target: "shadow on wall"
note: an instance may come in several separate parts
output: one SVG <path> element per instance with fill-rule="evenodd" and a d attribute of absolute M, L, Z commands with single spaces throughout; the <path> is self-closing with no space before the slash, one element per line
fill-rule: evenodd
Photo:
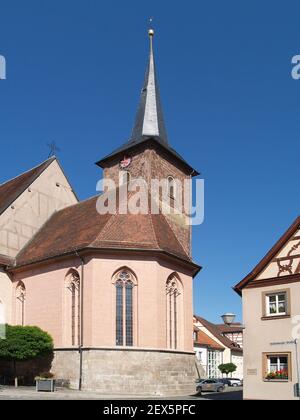
<path fill-rule="evenodd" d="M 16 364 L 17 373 L 19 385 L 24 386 L 31 386 L 35 384 L 35 377 L 39 375 L 44 372 L 50 372 L 53 359 L 54 356 L 52 352 L 51 354 L 22 362 L 18 361 Z M 14 385 L 14 366 L 12 361 L 0 361 L 0 385 Z"/>
<path fill-rule="evenodd" d="M 195 366 L 197 374 L 197 379 L 206 379 L 207 377 L 205 370 L 195 355 Z"/>

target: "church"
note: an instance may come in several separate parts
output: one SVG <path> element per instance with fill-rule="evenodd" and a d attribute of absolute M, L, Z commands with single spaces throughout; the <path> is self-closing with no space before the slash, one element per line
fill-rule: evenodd
<path fill-rule="evenodd" d="M 123 395 L 187 395 L 195 391 L 195 355 L 193 349 L 193 279 L 202 268 L 193 261 L 191 251 L 191 225 L 186 222 L 187 214 L 179 215 L 171 211 L 166 214 L 161 211 L 153 214 L 150 210 L 143 214 L 125 213 L 117 210 L 114 214 L 100 214 L 97 210 L 98 196 L 80 202 L 55 156 L 0 186 L 0 302 L 6 323 L 16 325 L 37 325 L 53 337 L 55 349 L 50 369 L 56 378 L 68 381 L 71 388 Z M 169 143 L 163 117 L 153 51 L 154 30 L 149 30 L 150 51 L 144 84 L 133 130 L 129 140 L 107 156 L 101 158 L 96 164 L 103 170 L 103 177 L 118 184 L 122 178 L 123 186 L 141 177 L 147 185 L 154 179 L 167 180 L 169 205 L 172 209 L 177 198 L 176 180 L 189 182 L 199 174 Z M 159 194 L 159 210 L 163 207 L 162 198 Z"/>

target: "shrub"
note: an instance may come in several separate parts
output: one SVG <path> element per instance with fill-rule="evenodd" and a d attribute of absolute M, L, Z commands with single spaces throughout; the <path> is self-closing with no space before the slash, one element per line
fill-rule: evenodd
<path fill-rule="evenodd" d="M 4 340 L 0 340 L 0 359 L 13 362 L 14 368 L 15 383 L 17 386 L 17 377 L 16 362 L 29 360 L 52 353 L 53 349 L 53 341 L 50 335 L 46 332 L 35 326 L 14 326 L 6 325 L 6 337 Z"/>

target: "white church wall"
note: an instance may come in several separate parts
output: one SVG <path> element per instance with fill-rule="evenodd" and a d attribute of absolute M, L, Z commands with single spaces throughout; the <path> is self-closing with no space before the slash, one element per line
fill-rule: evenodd
<path fill-rule="evenodd" d="M 57 161 L 55 160 L 49 166 L 31 185 L 31 186 L 18 197 L 13 204 L 0 215 L 0 254 L 15 257 L 20 250 L 54 212 L 77 202 L 76 196 L 72 191 L 70 186 Z"/>

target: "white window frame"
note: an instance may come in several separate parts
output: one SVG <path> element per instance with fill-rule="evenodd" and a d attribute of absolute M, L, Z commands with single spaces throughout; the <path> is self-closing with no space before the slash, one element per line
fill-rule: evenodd
<path fill-rule="evenodd" d="M 287 360 L 286 366 L 288 367 L 288 357 L 284 355 L 277 356 L 275 355 L 270 355 L 267 357 L 268 363 L 268 373 L 271 373 L 271 359 L 277 359 L 277 365 L 276 369 L 277 371 L 281 370 L 281 364 L 280 359 L 282 358 L 286 358 Z"/>
<path fill-rule="evenodd" d="M 267 355 L 267 368 L 268 374 L 272 373 L 274 371 L 271 371 L 271 359 L 277 359 L 277 364 L 276 371 L 278 371 L 282 370 L 282 368 L 280 360 L 282 358 L 286 358 L 286 370 L 288 377 L 287 379 L 279 379 L 283 381 L 291 379 L 289 377 L 289 372 L 290 368 L 289 363 L 289 356 L 284 354 L 280 355 L 270 354 L 271 355 Z"/>
<path fill-rule="evenodd" d="M 288 295 L 286 291 L 282 291 L 273 293 L 275 292 L 266 295 L 266 315 L 270 317 L 275 316 L 283 316 L 287 315 L 287 309 L 288 305 L 287 298 L 288 300 Z M 279 312 L 279 297 L 280 295 L 284 295 L 285 297 L 285 311 L 283 312 Z M 275 295 L 276 311 L 275 313 L 271 313 L 270 310 L 270 297 L 274 297 Z"/>

